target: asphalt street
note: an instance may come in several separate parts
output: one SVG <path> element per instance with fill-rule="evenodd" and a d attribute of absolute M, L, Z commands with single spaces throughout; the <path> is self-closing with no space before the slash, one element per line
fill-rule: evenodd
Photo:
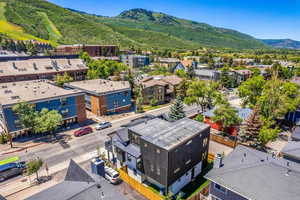
<path fill-rule="evenodd" d="M 59 143 L 50 144 L 44 144 L 33 148 L 26 151 L 19 152 L 9 155 L 10 156 L 18 155 L 22 160 L 28 160 L 33 159 L 38 157 L 42 159 L 47 164 L 49 168 L 58 164 L 83 155 L 92 152 L 96 152 L 97 147 L 104 148 L 104 143 L 108 138 L 107 134 L 108 134 L 118 129 L 123 125 L 128 123 L 132 120 L 138 118 L 147 114 L 158 115 L 165 114 L 169 112 L 169 107 L 165 107 L 155 110 L 149 111 L 145 113 L 141 114 L 137 114 L 128 117 L 113 121 L 112 123 L 113 127 L 99 131 L 96 131 L 90 134 L 70 140 L 67 144 L 63 145 Z M 194 106 L 186 106 L 184 110 L 185 110 L 187 116 L 197 113 L 198 109 Z M 15 179 L 11 179 L 0 184 L 0 186 L 6 183 L 14 180 Z M 0 156 L 0 160 L 4 158 L 8 156 Z"/>

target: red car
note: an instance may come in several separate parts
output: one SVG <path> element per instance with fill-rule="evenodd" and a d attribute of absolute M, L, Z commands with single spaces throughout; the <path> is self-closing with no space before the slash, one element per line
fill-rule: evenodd
<path fill-rule="evenodd" d="M 90 127 L 85 127 L 83 128 L 82 128 L 74 132 L 74 136 L 76 137 L 80 137 L 80 136 L 88 134 L 93 132 L 93 129 Z"/>

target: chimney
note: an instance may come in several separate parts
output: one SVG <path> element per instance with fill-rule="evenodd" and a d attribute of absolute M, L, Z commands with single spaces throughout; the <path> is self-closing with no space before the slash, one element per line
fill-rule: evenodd
<path fill-rule="evenodd" d="M 219 153 L 217 154 L 216 154 L 214 162 L 214 168 L 221 168 L 223 165 L 223 155 Z"/>

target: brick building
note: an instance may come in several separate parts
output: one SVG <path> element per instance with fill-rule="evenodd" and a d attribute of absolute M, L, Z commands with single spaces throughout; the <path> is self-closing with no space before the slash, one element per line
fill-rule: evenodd
<path fill-rule="evenodd" d="M 19 120 L 17 115 L 12 110 L 13 106 L 21 102 L 27 102 L 34 105 L 35 109 L 39 111 L 46 107 L 49 110 L 58 110 L 63 118 L 62 125 L 65 125 L 75 123 L 83 123 L 86 119 L 85 104 L 84 97 L 84 93 L 80 91 L 76 90 L 68 90 L 58 87 L 54 85 L 50 82 L 46 80 L 36 80 L 34 81 L 26 81 L 11 83 L 4 83 L 0 84 L 0 127 L 10 133 L 14 135 L 22 134 L 26 132 L 22 127 Z"/>
<path fill-rule="evenodd" d="M 119 52 L 119 50 L 118 46 L 114 45 L 89 45 L 77 44 L 75 45 L 63 45 L 59 46 L 54 50 L 54 54 L 57 55 L 78 55 L 81 51 L 86 52 L 92 57 L 113 57 L 118 56 Z"/>
<path fill-rule="evenodd" d="M 104 115 L 116 113 L 124 111 L 127 111 L 131 109 L 131 90 L 129 82 L 125 81 L 114 81 L 99 79 L 94 80 L 89 80 L 67 83 L 69 84 L 65 84 L 66 87 L 81 90 L 86 93 L 85 99 L 86 103 L 86 108 L 90 110 L 95 114 L 99 116 Z"/>
<path fill-rule="evenodd" d="M 84 80 L 88 69 L 81 59 L 53 58 L 47 57 L 49 58 L 36 58 L 30 59 L 12 60 L 8 60 L 0 62 L 0 83 L 12 82 L 21 81 L 32 80 L 45 79 L 54 80 L 58 74 L 62 75 L 67 72 L 75 80 Z"/>

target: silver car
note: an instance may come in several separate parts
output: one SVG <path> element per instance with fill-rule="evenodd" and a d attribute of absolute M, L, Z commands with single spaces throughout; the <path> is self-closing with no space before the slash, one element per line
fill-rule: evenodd
<path fill-rule="evenodd" d="M 113 169 L 106 166 L 105 167 L 105 177 L 110 183 L 114 184 L 118 184 L 121 180 L 118 172 Z"/>
<path fill-rule="evenodd" d="M 112 124 L 109 122 L 103 122 L 99 123 L 98 125 L 96 125 L 95 129 L 97 130 L 101 130 L 107 128 L 112 127 Z"/>

